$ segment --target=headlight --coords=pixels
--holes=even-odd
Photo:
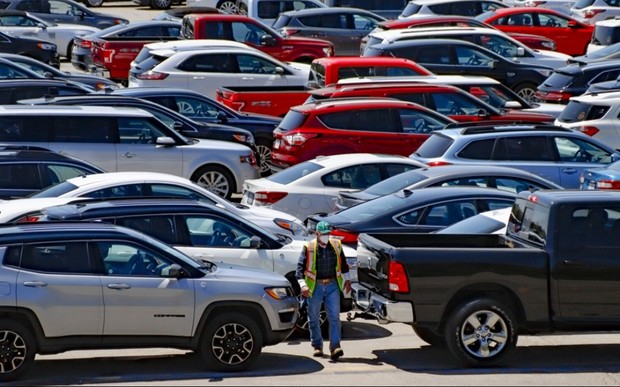
[[[542,42],[541,45],[546,48],[550,50],[555,51],[557,48],[556,44],[553,42]]]
[[[265,292],[274,299],[279,300],[285,299],[292,296],[292,292],[290,288],[291,287],[276,287],[272,288],[265,288]]]
[[[40,48],[44,50],[49,50],[56,51],[57,47],[55,44],[39,42],[38,41],[37,46]]]
[[[291,232],[294,236],[295,235],[307,236],[308,234],[305,228],[301,225],[291,221],[279,218],[275,218],[277,219],[274,219],[274,223],[280,227]]]

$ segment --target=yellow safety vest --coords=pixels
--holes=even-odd
[[[306,282],[311,296],[316,284],[316,254],[317,240],[315,239],[310,242],[306,242],[305,246],[306,246],[307,257],[306,262],[306,269],[304,273]],[[340,290],[342,291],[344,287],[344,280],[341,271],[341,263],[340,256],[342,252],[341,240],[329,237],[329,241],[331,245],[337,253],[336,268],[336,277]]]

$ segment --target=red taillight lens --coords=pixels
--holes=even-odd
[[[388,276],[389,290],[393,292],[402,293],[409,293],[409,283],[405,268],[403,264],[394,261],[390,261],[389,266],[389,272]]]
[[[261,191],[257,191],[254,198],[255,202],[259,202],[262,204],[272,204],[282,199],[289,194],[286,192],[281,192]]]
[[[589,10],[584,13],[584,17],[587,18],[591,18],[600,13],[605,11],[602,9],[592,9],[590,10]]]
[[[89,49],[92,47],[92,41],[86,40],[81,40],[79,43],[79,47]]]
[[[37,222],[41,219],[42,215],[43,214],[38,213],[34,213],[32,214],[28,214],[14,221],[16,223],[26,223]]]
[[[575,129],[589,136],[593,136],[599,132],[600,131],[598,128],[591,126],[583,126]]]
[[[168,77],[168,74],[157,72],[156,72],[151,71],[140,74],[137,75],[136,78],[142,80],[162,80]]]
[[[568,93],[560,92],[550,92],[546,93],[536,92],[535,97],[541,100],[546,101],[564,102],[567,103],[572,95]]]
[[[341,240],[342,243],[349,244],[353,244],[357,243],[358,237],[358,233],[356,233],[340,229],[332,229],[330,233],[330,235]]]
[[[106,63],[112,63],[115,52],[114,50],[103,49],[101,53],[102,54],[103,62]]]
[[[596,185],[597,189],[606,190],[620,190],[620,181],[614,180],[601,180],[596,182]]]
[[[437,166],[451,165],[452,164],[444,161],[431,161],[433,162],[428,162],[427,165],[432,167]]]
[[[294,133],[296,134],[292,134],[283,136],[283,139],[285,143],[291,146],[300,146],[302,145],[308,140],[319,136],[319,134],[313,133]]]

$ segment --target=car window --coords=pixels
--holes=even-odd
[[[23,26],[25,27],[30,26],[36,26],[38,23],[33,19],[29,18],[25,16],[17,15],[6,15],[4,16],[0,16],[0,26]]]
[[[44,169],[43,174],[47,174],[51,183],[54,184],[65,181],[71,178],[81,176],[92,173],[91,171],[77,166],[63,165],[44,163],[43,166]]]
[[[38,189],[42,188],[42,183],[38,168],[38,163],[13,163],[9,164],[0,164],[0,187],[3,189],[13,189],[17,188],[22,189]]]
[[[609,110],[611,106],[600,105],[596,105],[588,103],[584,103],[579,101],[570,101],[562,111],[558,117],[559,121],[567,123],[594,120],[602,118]]]
[[[30,270],[51,273],[74,274],[93,274],[97,272],[94,264],[93,264],[87,250],[87,244],[84,242],[48,242],[37,244],[25,244],[22,251],[21,268],[25,270]]]
[[[178,66],[179,70],[190,72],[217,73],[227,73],[232,72],[233,67],[231,63],[231,58],[229,54],[198,54],[190,57],[181,62]]]
[[[426,140],[422,144],[415,153],[418,156],[424,158],[431,158],[440,157],[444,155],[452,145],[454,141],[452,138],[439,134],[433,134]],[[489,153],[490,156],[490,150]]]
[[[83,11],[76,7],[68,3],[62,1],[54,0],[49,0],[49,11],[45,13],[64,15],[78,16],[83,15],[84,11]],[[42,2],[45,3],[45,0]]]
[[[147,196],[144,191],[144,188],[142,184],[121,184],[115,186],[97,190],[91,191],[87,193],[80,195],[84,197],[89,197],[103,199],[126,197],[138,197]]]
[[[195,117],[204,118],[210,118],[214,119],[217,118],[218,111],[221,111],[215,105],[196,98],[181,96],[174,97],[176,110],[173,106],[173,110],[177,111],[181,114],[191,118]]]
[[[236,224],[214,214],[215,215],[188,215],[181,217],[189,232],[189,237],[192,246],[231,248],[250,248],[250,242],[251,234]]]
[[[555,136],[553,139],[561,161],[576,162],[590,162],[602,164],[608,164],[612,162],[612,154],[601,148],[595,144],[583,139],[559,136]]]
[[[445,122],[440,121],[440,120],[424,111],[416,109],[399,109],[397,110],[401,123],[403,132],[408,133],[427,133],[444,128]]]
[[[128,30],[124,32],[118,34],[118,36],[125,37],[157,37],[162,36],[162,28],[159,26],[148,26],[146,27],[136,28]]]
[[[392,177],[400,174],[414,169],[418,169],[418,167],[414,165],[404,164],[395,164],[389,163],[391,164],[383,164],[382,166],[386,173],[387,177]]]
[[[277,64],[266,59],[254,55],[246,54],[237,54],[235,56],[237,60],[238,68],[240,73],[261,74],[276,74]]]
[[[195,191],[189,189],[185,187],[178,186],[169,184],[160,184],[152,183],[154,184],[144,183],[145,189],[145,193],[148,194],[150,190],[150,196],[159,197],[168,197],[181,198],[193,200],[198,200],[205,203],[215,205],[216,203],[214,200],[207,196]]]
[[[329,128],[356,131],[394,132],[401,132],[400,124],[398,127],[392,118],[390,109],[361,109],[357,110],[345,111],[323,114],[316,117]]]
[[[458,64],[462,65],[492,68],[493,64],[493,58],[489,56],[485,53],[481,51],[475,49],[471,47],[457,46],[456,45],[455,50]]]
[[[588,85],[594,83],[616,80],[620,74],[620,70],[610,70],[608,71],[603,71],[599,73],[592,77],[592,78],[589,82],[588,80]]]
[[[308,115],[304,113],[291,109],[284,117],[278,126],[278,129],[284,131],[289,131],[297,128],[301,126],[305,122],[308,117]]]
[[[554,160],[549,147],[546,136],[524,136],[522,137],[512,137],[498,138],[495,147],[492,159],[497,160],[520,161],[550,161]]]
[[[361,174],[355,172],[362,166],[354,166],[352,167],[342,168],[325,175],[321,177],[321,180],[326,187],[351,188],[353,184],[353,176]]]
[[[319,164],[308,161],[306,162],[300,163],[287,168],[275,174],[266,177],[267,180],[277,183],[286,185],[298,180],[299,179],[319,170],[325,168]],[[322,177],[323,183],[325,184],[324,177]]]
[[[412,58],[417,62],[422,64],[426,63],[433,64],[451,64],[449,49],[449,47],[426,46],[418,48],[416,58]],[[404,51],[409,51],[409,48],[404,48],[395,50],[397,58],[401,56],[397,52]]]
[[[527,190],[534,190],[550,188],[541,185],[532,181],[523,179],[506,177],[493,177],[494,183],[494,188],[509,192],[516,193]]]
[[[60,142],[76,142],[95,143],[110,143],[115,142],[115,118],[93,117],[82,117],[76,116],[69,119],[66,117],[55,117],[51,119],[53,141]]]
[[[456,93],[442,93],[434,92],[429,94],[433,101],[435,109],[433,110],[445,115],[476,115],[480,109],[480,104],[471,99],[467,98],[463,95]]]
[[[481,1],[480,4],[480,8],[481,6],[479,13],[491,11],[501,8],[502,8],[506,7],[501,4],[496,3],[492,2]]]
[[[491,160],[492,155],[494,151],[495,143],[495,139],[486,139],[480,140],[473,141],[469,143],[461,150],[457,154],[458,157],[463,159],[486,160]],[[433,157],[439,157],[437,156],[430,156]],[[438,144],[442,146],[442,143]],[[422,157],[428,157],[427,155]]]
[[[486,187],[488,186],[486,177],[459,177],[455,178],[452,178],[437,182],[429,186],[431,187],[438,186],[436,187],[445,186],[473,186]]]
[[[232,30],[233,40],[240,42],[253,44],[254,45],[260,45],[260,40],[263,35],[269,35],[267,32],[256,25],[251,23],[235,22],[232,25]]]
[[[555,71],[543,82],[543,86],[551,88],[561,88],[569,86],[573,83],[574,79],[574,75]]]
[[[365,15],[357,14],[352,14],[353,21],[353,25],[354,29],[358,30],[367,31],[373,30],[376,26],[378,24],[379,20],[369,17]]]
[[[476,43],[485,48],[489,50],[494,52],[503,57],[510,58],[517,56],[517,51],[519,46],[509,40],[505,39],[504,37],[490,34],[486,35],[481,34],[476,36]]]
[[[538,13],[538,24],[539,26],[559,28],[568,28],[568,19],[555,15],[550,14]]]
[[[122,117],[117,119],[120,143],[129,144],[154,144],[158,138],[166,135],[148,119],[137,117]]]
[[[96,242],[96,248],[92,250],[100,256],[107,275],[112,276],[146,277],[161,276],[172,263],[168,258],[156,253],[141,246],[125,242],[115,241],[108,241]]]

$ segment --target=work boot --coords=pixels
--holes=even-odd
[[[339,347],[338,347],[331,351],[330,358],[333,360],[338,360],[338,358],[342,357],[344,354],[343,350]]]

